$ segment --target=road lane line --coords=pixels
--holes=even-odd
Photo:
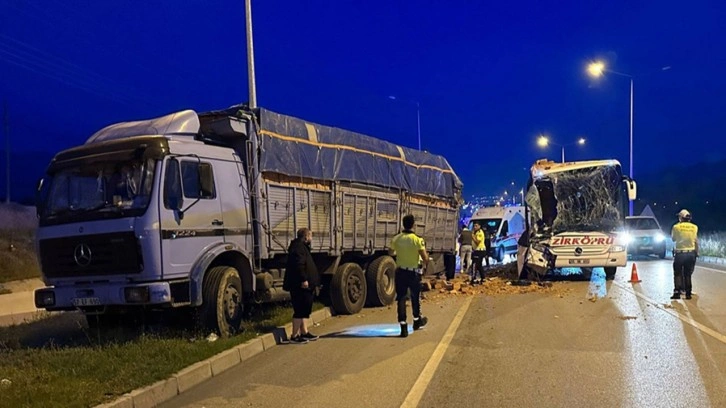
[[[641,293],[635,291],[622,283],[614,280],[613,283],[622,289],[637,296],[661,310],[679,319],[706,334],[725,344],[726,344],[726,335],[720,333],[696,321],[692,318],[673,309],[663,307],[663,305]]]
[[[403,408],[412,408],[417,407],[441,361],[472,301],[474,297],[468,297],[463,305],[456,315],[424,368],[410,391],[401,406]]]
[[[703,266],[697,265],[696,264],[696,268],[704,269],[707,270],[724,274],[726,274],[726,271],[722,270],[720,270]]]

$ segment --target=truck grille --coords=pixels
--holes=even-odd
[[[40,258],[44,274],[49,278],[67,277],[130,274],[140,273],[143,269],[143,262],[136,239],[132,231],[105,234],[78,236],[41,240],[39,244]]]

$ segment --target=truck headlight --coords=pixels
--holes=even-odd
[[[53,291],[45,290],[37,290],[34,297],[35,303],[36,308],[41,308],[54,306],[56,302],[55,295]]]
[[[149,303],[150,297],[148,287],[143,287],[128,287],[124,288],[124,296],[127,303]]]
[[[626,247],[623,245],[614,245],[611,247],[611,251],[614,252],[622,252],[626,250]]]

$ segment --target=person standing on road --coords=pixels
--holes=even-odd
[[[673,262],[674,276],[674,292],[670,299],[680,299],[681,295],[685,290],[685,299],[691,299],[692,295],[692,284],[691,277],[693,273],[698,255],[698,241],[697,239],[698,227],[691,222],[691,213],[684,209],[677,214],[679,222],[673,226],[671,236],[674,243],[674,258]]]
[[[490,265],[490,257],[493,257],[492,246],[493,235],[490,231],[486,230],[482,230],[484,231],[484,240],[485,252],[484,259],[487,267],[491,266]],[[483,280],[484,276],[482,274],[482,282]]]
[[[408,292],[410,292],[413,318],[413,329],[418,330],[426,325],[428,321],[427,317],[421,315],[420,304],[420,297],[422,276],[429,262],[429,257],[425,247],[424,239],[416,235],[413,231],[415,220],[413,215],[409,214],[404,216],[402,222],[404,230],[392,238],[389,254],[395,256],[397,268],[395,274],[395,285],[397,305],[397,313],[401,331],[399,337],[408,337],[408,330],[406,312],[406,300]]]
[[[483,283],[485,274],[483,264],[484,258],[486,255],[485,238],[485,234],[480,225],[481,224],[475,223],[472,236],[473,250],[472,254],[473,268],[471,275],[471,283],[473,286],[476,282],[476,276],[478,271],[480,278],[480,282]]]
[[[291,344],[304,344],[319,338],[308,331],[308,320],[311,314],[315,291],[320,281],[318,271],[311,254],[310,245],[312,241],[312,231],[307,228],[302,228],[297,231],[297,238],[291,241],[288,251],[286,270],[283,282],[283,289],[290,292],[293,309],[293,325],[290,340]]]
[[[459,254],[461,261],[461,273],[465,273],[469,274],[471,272],[469,270],[472,264],[472,253],[473,249],[472,244],[472,231],[468,229],[468,228],[465,224],[458,238],[459,246]]]

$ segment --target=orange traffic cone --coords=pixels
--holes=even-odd
[[[631,273],[631,277],[629,281],[631,283],[640,283],[641,281],[638,275],[636,263],[633,263]]]

